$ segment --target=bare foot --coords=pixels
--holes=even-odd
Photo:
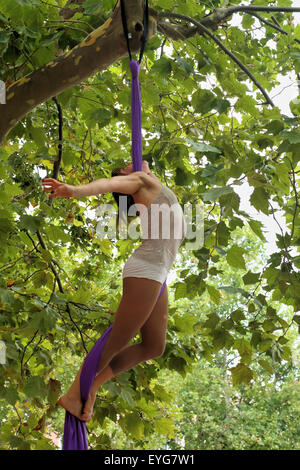
[[[79,419],[83,421],[89,421],[92,417],[93,416],[89,413],[85,413],[84,415],[81,413],[82,409],[82,402],[76,397],[71,396],[67,394],[65,394],[59,399],[57,403],[70,413]]]
[[[96,398],[96,394],[90,393],[88,397],[88,399],[85,403],[83,411],[83,416],[85,421],[89,421],[93,416],[93,409]]]

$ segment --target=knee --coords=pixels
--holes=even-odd
[[[165,348],[165,342],[156,342],[150,345],[144,345],[145,353],[147,359],[154,359],[160,357],[164,354]]]

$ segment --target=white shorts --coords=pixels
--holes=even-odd
[[[123,270],[123,279],[127,277],[134,277],[151,279],[159,282],[163,284],[166,279],[167,279],[168,271],[167,267],[161,264],[155,264],[144,259],[137,257],[134,252],[129,258],[125,264]]]

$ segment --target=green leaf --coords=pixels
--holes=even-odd
[[[196,142],[193,140],[189,138],[186,138],[185,141],[191,145],[193,149],[200,153],[206,153],[208,152],[219,153],[223,152],[221,150],[213,146],[206,144],[202,142]]]
[[[181,374],[183,377],[185,373],[186,361],[181,357],[176,356],[172,355],[174,356],[169,357],[168,361],[168,365],[171,370],[175,370],[180,374]]]
[[[226,225],[224,221],[222,221],[218,224],[217,231],[217,240],[219,245],[223,246],[227,246],[229,241],[230,235],[230,231],[228,227]]]
[[[194,72],[194,68],[193,67],[188,61],[183,58],[179,56],[177,56],[176,59],[176,61],[180,67],[184,70],[187,75],[189,75],[193,73]]]
[[[245,250],[237,245],[233,245],[228,251],[227,254],[226,259],[230,265],[231,266],[235,268],[246,269],[245,261],[243,257]]]
[[[176,428],[173,419],[167,418],[162,418],[155,421],[154,425],[155,431],[158,435],[159,434],[167,435],[170,439],[174,438]]]
[[[232,213],[232,209],[236,211],[236,213],[239,209],[240,203],[240,198],[238,194],[237,195],[234,191],[227,194],[221,196],[219,201],[221,205],[224,209],[224,215],[228,215]]]
[[[232,383],[234,387],[243,383],[247,385],[249,385],[251,381],[253,378],[253,371],[246,365],[242,363],[240,363],[235,367],[231,368],[230,370],[232,374]]]
[[[45,147],[46,139],[45,131],[41,126],[40,128],[36,127],[31,127],[30,129],[30,133],[32,138],[39,148],[40,147]]]
[[[231,106],[231,105],[230,101],[222,99],[217,98],[216,100],[215,107],[220,115],[227,112],[227,111]]]
[[[19,399],[18,391],[16,386],[13,386],[5,390],[5,398],[10,405],[15,405],[16,401],[20,400]]]
[[[54,405],[56,404],[61,392],[61,385],[60,381],[50,378],[48,385],[48,399],[50,403],[50,404]]]
[[[238,309],[236,310],[231,313],[231,317],[235,322],[239,322],[245,318],[245,316],[242,310]]]
[[[242,25],[244,29],[250,29],[253,24],[254,24],[255,20],[255,18],[250,15],[246,14],[244,16],[243,14]]]
[[[144,424],[137,411],[134,411],[126,416],[124,420],[124,418],[120,419],[120,423],[122,422],[123,426],[122,427],[124,426],[124,431],[129,433],[130,435],[136,439],[143,439],[144,435]]]
[[[7,305],[11,304],[14,300],[14,296],[12,292],[11,292],[7,289],[0,287],[0,295],[1,301],[2,303]]]
[[[112,119],[112,115],[110,110],[104,108],[100,108],[96,109],[89,109],[83,112],[83,115],[86,120],[88,127],[91,129],[95,128],[97,124],[99,128],[100,129],[104,127],[105,127],[110,123]]]
[[[174,0],[160,0],[160,3],[159,4],[161,8],[165,9],[169,9],[173,7],[174,5]]]
[[[274,372],[273,368],[272,367],[269,363],[268,361],[264,360],[260,360],[258,361],[259,363],[263,368],[265,370],[271,374],[275,373]]]
[[[5,31],[0,31],[0,44],[5,44],[9,42],[11,34],[11,32]]]
[[[175,183],[179,186],[184,186],[190,184],[193,179],[193,175],[191,174],[186,172],[180,168],[177,168],[176,171],[175,179]]]
[[[40,272],[36,272],[31,278],[31,282],[32,281],[35,287],[38,287],[46,285],[48,281],[47,272],[45,271],[38,271]]]
[[[250,219],[252,220],[248,220],[248,223],[253,232],[264,242],[266,242],[266,240],[262,230],[263,225],[260,221],[254,220]]]
[[[57,242],[55,241],[60,240],[63,242],[71,242],[72,240],[69,234],[65,233],[63,229],[59,227],[54,225],[49,224],[43,228],[50,240]]]
[[[242,295],[247,298],[251,297],[250,296],[250,293],[241,288],[236,287],[232,286],[221,286],[220,289],[231,294],[238,294],[238,293]]]
[[[206,285],[206,288],[212,301],[216,304],[219,305],[221,296],[220,292],[214,287],[209,285]]]
[[[254,284],[255,284],[259,281],[260,277],[260,273],[253,273],[250,271],[248,271],[243,277],[243,281],[245,285]]]
[[[63,298],[59,295],[53,292],[51,295],[50,300],[50,302],[54,303],[58,305],[65,305],[67,301],[67,300]]]
[[[227,336],[229,335],[230,336],[228,332],[223,328],[217,328],[212,331],[213,337],[213,346],[215,350],[219,350],[223,349],[226,345]]]
[[[40,376],[33,376],[25,380],[24,391],[25,395],[29,398],[38,398],[42,399],[45,398],[48,392],[47,386],[45,384],[43,380]]]
[[[289,141],[290,144],[300,144],[300,132],[285,130],[281,132],[280,137],[282,137]]]
[[[183,283],[177,283],[175,289],[175,300],[177,300],[181,298],[184,298],[186,294],[186,283],[182,282]]]
[[[82,5],[87,15],[91,15],[96,13],[100,11],[98,10],[101,10],[102,6],[102,0],[86,0]]]
[[[135,407],[135,403],[134,396],[132,392],[133,391],[128,388],[129,387],[125,388],[124,385],[121,389],[120,396],[129,406],[133,408]]]
[[[268,205],[269,198],[268,194],[263,187],[256,187],[250,197],[250,201],[257,211],[261,211],[267,215],[269,214],[269,203]]]
[[[220,317],[214,312],[213,312],[209,314],[206,321],[203,323],[203,327],[206,328],[214,329],[219,322],[220,321]]]
[[[260,351],[265,352],[272,346],[273,342],[271,339],[264,339],[259,342],[258,347]]]
[[[239,338],[241,339],[236,339],[234,343],[234,347],[238,350],[240,355],[243,356],[243,355],[247,355],[251,356],[252,352],[252,348],[250,343],[246,340],[243,338]]]
[[[183,315],[185,316],[179,316],[177,315],[173,317],[174,319],[174,324],[177,329],[187,334],[193,334],[194,332],[194,324],[196,323],[196,319],[194,316],[187,314]]]
[[[27,229],[29,232],[34,233],[39,230],[43,221],[42,217],[34,216],[23,214],[20,216],[19,227],[21,229]]]
[[[267,130],[275,135],[276,135],[283,130],[284,126],[283,122],[279,120],[273,120],[265,126]]]
[[[232,193],[233,191],[233,189],[231,187],[227,186],[226,187],[222,187],[214,188],[206,192],[202,193],[202,197],[204,201],[214,202],[220,197],[226,194]]]
[[[151,73],[157,73],[163,76],[170,76],[172,72],[172,61],[168,58],[163,56],[160,59],[156,60],[152,68],[151,69]]]
[[[215,95],[208,90],[197,90],[192,96],[192,104],[194,108],[196,113],[202,114],[206,114],[214,108],[215,108],[217,103],[217,99]]]

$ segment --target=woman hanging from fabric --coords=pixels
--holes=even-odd
[[[112,178],[103,178],[81,186],[74,186],[63,183],[51,178],[45,178],[42,183],[44,191],[51,191],[50,197],[84,197],[112,192],[117,202],[120,195],[126,195],[135,204],[139,214],[143,240],[141,244],[128,259],[123,268],[123,293],[110,334],[104,346],[98,366],[98,372],[91,387],[88,399],[83,406],[80,393],[80,375],[82,366],[69,390],[60,399],[58,403],[70,413],[83,421],[88,421],[92,418],[97,389],[107,381],[121,372],[126,371],[145,361],[162,356],[165,346],[168,311],[168,294],[166,285],[160,296],[161,289],[174,262],[179,248],[185,236],[186,227],[182,209],[174,192],[160,183],[159,179],[151,173],[147,162],[143,161],[142,171],[133,171],[132,162],[124,168],[114,171]],[[135,337],[139,330],[141,334],[141,343],[129,345],[130,340]]]

